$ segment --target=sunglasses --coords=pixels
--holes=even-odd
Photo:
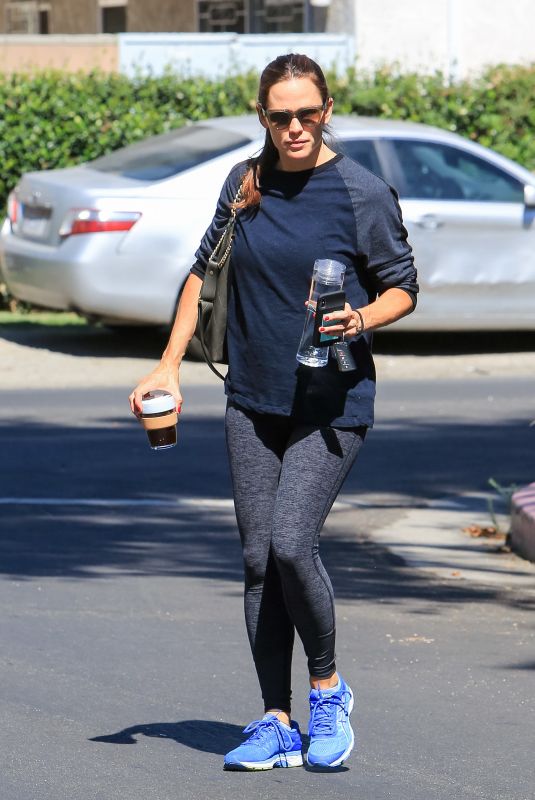
[[[313,127],[319,124],[325,109],[325,104],[317,106],[311,106],[299,109],[294,112],[287,110],[268,110],[261,107],[261,111],[268,121],[271,124],[278,130],[282,130],[289,128],[293,119],[297,118],[302,127]]]

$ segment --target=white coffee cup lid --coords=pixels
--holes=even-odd
[[[146,394],[142,399],[142,414],[151,414],[163,412],[176,409],[176,402],[173,396],[164,390],[156,389]]]

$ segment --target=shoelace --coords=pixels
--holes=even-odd
[[[280,746],[281,754],[286,749],[290,749],[293,745],[293,740],[290,734],[279,722],[275,717],[271,719],[263,719],[252,721],[242,732],[253,734],[248,738],[248,742],[255,740],[263,741],[269,734],[274,729]]]
[[[344,700],[345,691],[338,694],[325,695],[322,691],[318,689],[319,699],[313,701],[311,710],[310,729],[310,733],[315,736],[326,735],[332,735],[336,732],[337,712],[337,707],[341,708],[347,716]]]

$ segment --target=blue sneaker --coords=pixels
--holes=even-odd
[[[244,729],[244,733],[251,733],[250,737],[244,742],[225,756],[224,763],[224,770],[267,770],[276,767],[294,767],[303,765],[301,738],[298,723],[292,722],[291,729],[279,721],[275,714],[270,713],[265,715],[261,720],[257,720],[251,723]]]
[[[332,689],[327,690],[313,689],[310,693],[310,704],[311,714],[309,726],[310,744],[307,755],[307,761],[310,766],[323,767],[336,767],[341,765],[348,757],[354,746],[354,734],[349,721],[349,716],[353,708],[354,701],[353,692],[340,676],[338,685]]]

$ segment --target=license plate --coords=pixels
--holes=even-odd
[[[38,238],[42,238],[46,236],[48,229],[49,219],[34,219],[30,218],[28,219],[23,219],[21,227],[21,232],[28,237]]]
[[[45,238],[48,231],[49,222],[51,214],[51,209],[46,207],[41,207],[22,204],[22,210],[21,233],[26,236],[34,238]]]

